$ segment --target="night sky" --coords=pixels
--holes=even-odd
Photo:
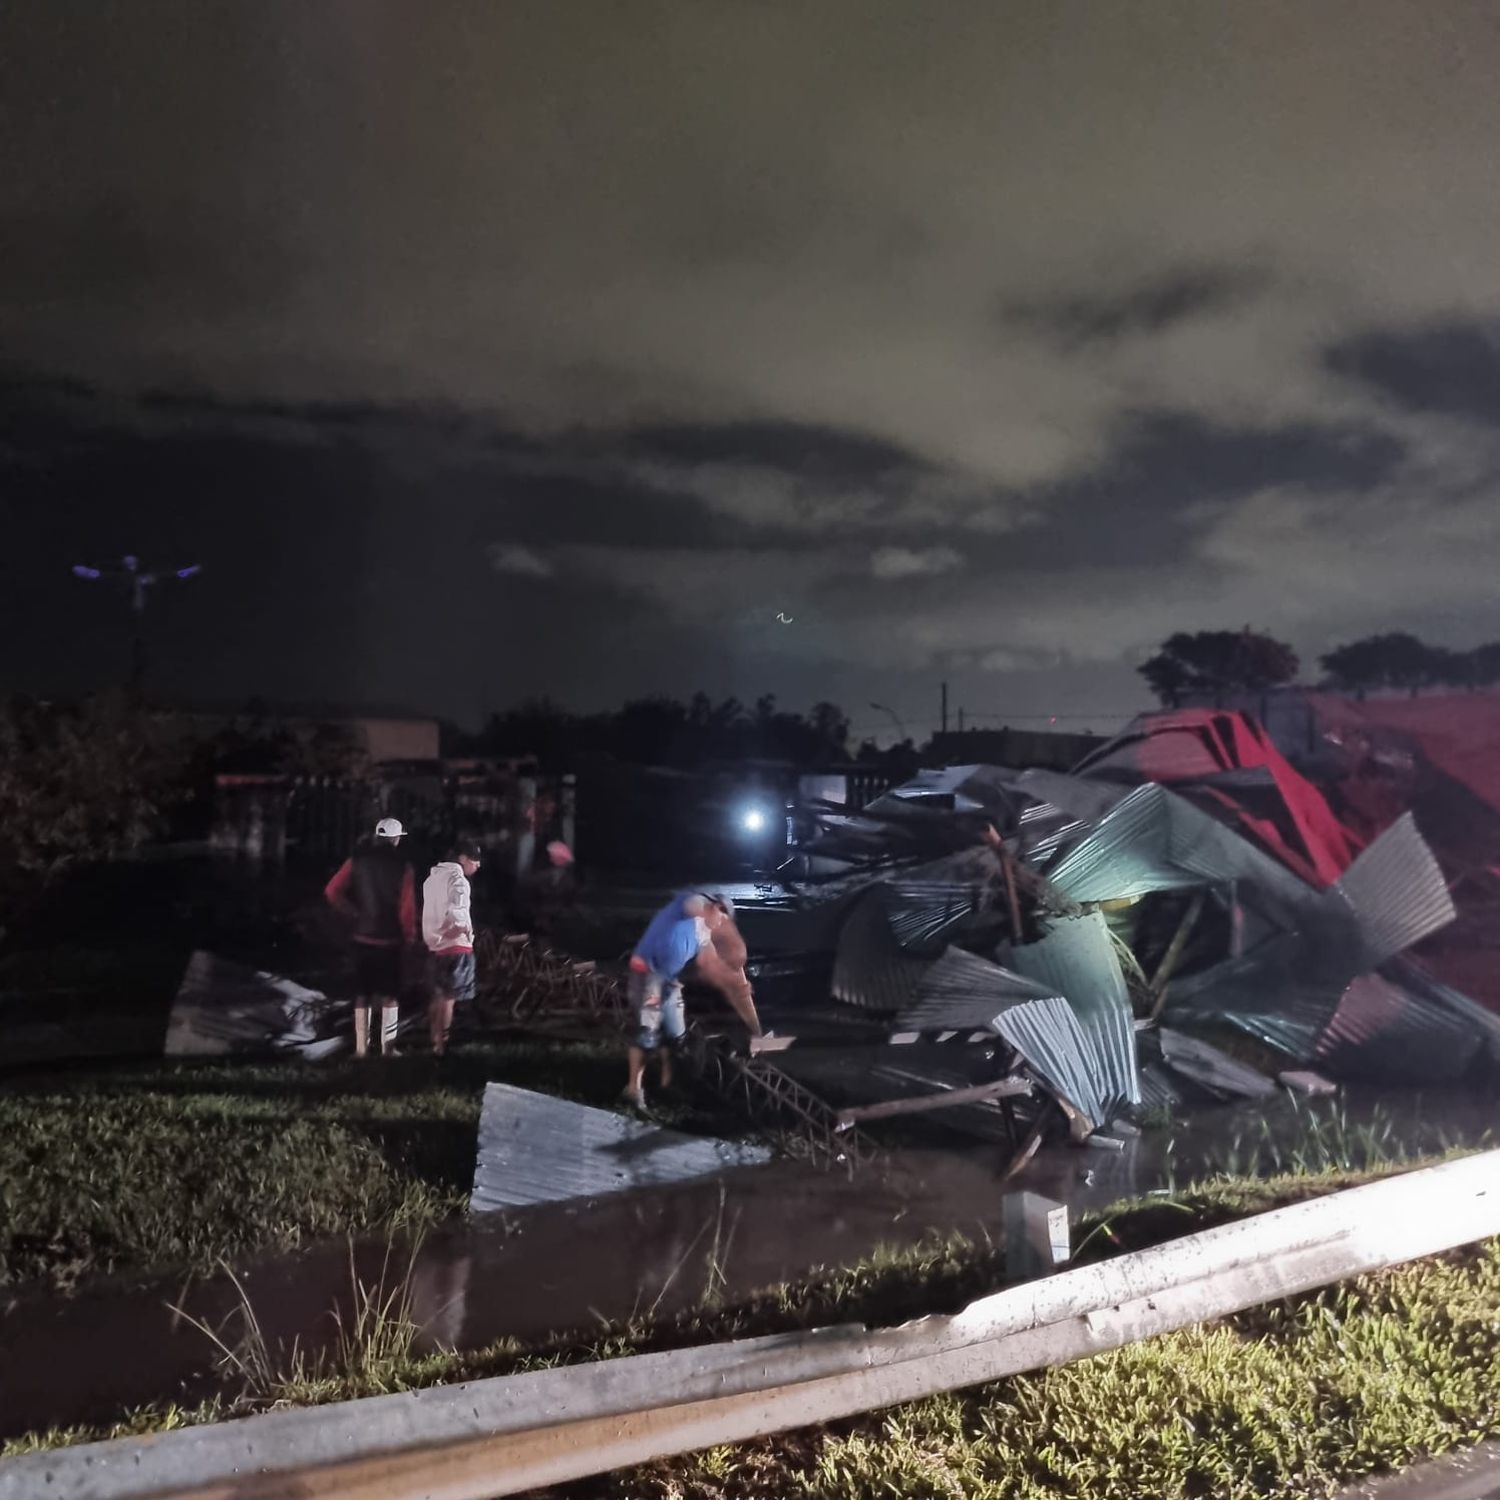
[[[1171,630],[1259,625],[1292,641],[1306,660],[1355,635],[1399,627],[1459,647],[1500,633],[1500,8],[1431,0],[971,4],[364,0],[5,0],[0,13],[0,686],[73,692],[124,673],[123,600],[68,570],[128,553],[204,571],[152,603],[155,689],[187,701],[279,699],[410,705],[474,723],[484,709],[543,692],[583,709],[651,691],[840,702],[861,730],[889,703],[915,734],[934,727],[941,678],[974,722],[1108,729],[1145,701],[1133,668]]]

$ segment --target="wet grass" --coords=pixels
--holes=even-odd
[[[756,1443],[720,1448],[554,1491],[555,1495],[631,1497],[636,1500],[727,1500],[800,1494],[826,1498],[991,1496],[996,1500],[1161,1500],[1207,1495],[1227,1500],[1323,1494],[1335,1485],[1500,1435],[1500,1240],[1467,1252],[1349,1281],[1345,1285],[1050,1370]]]
[[[801,1279],[725,1303],[719,1251],[729,1252],[721,1216],[704,1224],[702,1240],[710,1248],[699,1305],[680,1315],[659,1319],[650,1307],[626,1321],[563,1333],[528,1345],[507,1338],[480,1350],[415,1353],[408,1277],[385,1272],[369,1287],[354,1281],[353,1318],[341,1326],[334,1350],[311,1363],[294,1347],[272,1359],[244,1292],[233,1326],[208,1331],[227,1381],[225,1395],[198,1408],[159,1407],[162,1429],[286,1406],[312,1405],[708,1343],[841,1324],[889,1327],[929,1314],[953,1313],[1005,1284],[1003,1248],[957,1235],[933,1236],[913,1247],[882,1247],[852,1266],[819,1268]],[[1389,1163],[1365,1170],[1292,1173],[1258,1183],[1215,1178],[1187,1189],[1171,1202],[1153,1199],[1118,1206],[1082,1223],[1083,1263],[1374,1179],[1411,1163]],[[149,1407],[124,1414],[113,1426],[59,1430],[16,1439],[1,1454],[153,1430]],[[662,1472],[623,1494],[719,1494],[718,1489],[672,1489]],[[1483,1290],[1496,1284],[1496,1267],[1470,1254],[1432,1263],[1483,1269]],[[766,1449],[799,1451],[808,1441],[793,1435]],[[729,1489],[723,1495],[778,1493],[774,1488]],[[847,1428],[847,1433],[873,1433],[869,1422]],[[1496,1297],[1491,1320],[1500,1332],[1500,1300]],[[1240,1319],[1224,1327],[1247,1330],[1255,1320]],[[757,1472],[754,1458],[736,1485]],[[816,1489],[814,1478],[802,1473],[796,1481]],[[941,1489],[914,1493],[967,1493]]]
[[[44,1278],[61,1289],[97,1273],[203,1269],[248,1252],[288,1250],[327,1236],[419,1229],[466,1211],[483,1083],[505,1080],[592,1104],[614,1106],[621,1081],[622,1061],[611,1045],[527,1040],[460,1049],[441,1064],[422,1056],[354,1064],[163,1063],[11,1084],[0,1096],[0,1285]]]
[[[1151,1500],[1210,1495],[1228,1500],[1321,1494],[1337,1484],[1500,1435],[1500,1240],[1481,1245],[1061,1367],[748,1444],[717,1448],[551,1491],[556,1497],[607,1496],[633,1500],[740,1500],[796,1494],[833,1497],[981,1495],[1029,1500]],[[399,1300],[390,1290],[365,1297],[372,1315],[349,1348],[317,1370],[291,1368],[256,1399],[136,1410],[109,1428],[37,1434],[3,1445],[3,1457],[79,1441],[167,1430],[277,1405],[306,1404],[638,1352],[644,1343],[627,1331],[603,1332],[590,1343],[533,1352],[499,1346],[481,1355],[411,1357]],[[883,1279],[881,1265],[850,1273],[843,1290],[853,1308]],[[934,1249],[888,1262],[911,1286],[914,1273],[959,1251]]]

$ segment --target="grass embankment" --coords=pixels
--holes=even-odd
[[[1308,1494],[1317,1487],[1500,1433],[1500,1241],[1384,1274],[1066,1367],[758,1443],[715,1450],[572,1487],[567,1494],[715,1499],[808,1492],[817,1495],[1151,1496]],[[413,1354],[416,1331],[400,1281],[362,1291],[360,1317],[336,1352],[315,1366],[298,1359],[276,1368],[248,1324],[225,1360],[244,1387],[240,1397],[188,1410],[169,1407],[135,1411],[113,1427],[50,1432],[6,1444],[4,1453],[187,1425],[284,1405],[314,1404],[700,1343],[840,1323],[888,1326],[928,1312],[954,1311],[1001,1284],[1004,1260],[998,1247],[949,1237],[909,1250],[879,1252],[856,1266],[817,1273],[726,1307],[709,1298],[694,1312],[658,1323],[643,1320],[527,1348],[509,1341],[467,1353]],[[1086,1258],[1142,1245],[1372,1179],[1409,1163],[1388,1162],[1372,1168],[1304,1171],[1257,1183],[1228,1178],[1204,1182],[1173,1199],[1119,1206],[1097,1221]]]
[[[990,1497],[995,1500],[1164,1500],[1319,1495],[1366,1474],[1395,1468],[1500,1434],[1500,1240],[1472,1251],[1354,1280],[1323,1292],[1189,1329],[1065,1366],[813,1430],[706,1452],[567,1488],[559,1494],[670,1500],[732,1500],[798,1494],[826,1497]]]
[[[246,1252],[290,1249],[316,1238],[422,1228],[464,1211],[472,1179],[477,1121],[485,1081],[508,1081],[596,1105],[615,1105],[622,1078],[622,1061],[609,1045],[529,1041],[462,1048],[440,1064],[426,1056],[328,1064],[164,1063],[12,1084],[0,1094],[0,1285],[44,1277],[63,1288],[92,1273],[201,1269]]]

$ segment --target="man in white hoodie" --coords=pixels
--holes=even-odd
[[[423,885],[423,934],[429,957],[429,1021],[433,1053],[441,1057],[446,1049],[455,1003],[473,1000],[476,989],[476,972],[469,878],[481,867],[481,854],[477,845],[461,841],[454,845],[447,860],[435,864]]]

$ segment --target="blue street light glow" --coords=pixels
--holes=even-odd
[[[767,822],[765,813],[760,808],[751,808],[744,811],[741,816],[741,826],[747,833],[758,833],[764,830]]]

